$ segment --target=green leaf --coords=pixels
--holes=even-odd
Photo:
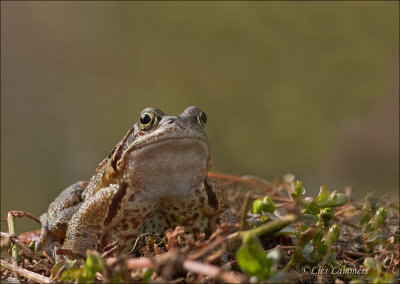
[[[243,237],[243,244],[239,249],[236,254],[236,258],[239,266],[243,272],[249,275],[253,276],[257,276],[260,280],[265,280],[272,276],[276,272],[277,264],[279,257],[279,252],[271,252],[266,254],[258,238],[252,234],[245,233]]]
[[[271,213],[266,212],[262,214],[264,216],[268,218],[266,219],[273,220],[277,220],[280,218],[275,215]]]
[[[307,213],[303,214],[302,219],[304,223],[305,226],[308,227],[312,224],[313,224],[317,223],[318,219],[318,217],[314,214],[305,214]],[[319,209],[318,210],[319,212]]]
[[[256,199],[253,203],[253,213],[256,214],[261,214],[262,212],[262,210],[263,202],[261,198],[260,199]]]
[[[371,222],[371,228],[375,230],[381,227],[386,219],[387,217],[387,211],[385,207],[380,207],[376,212],[374,216],[372,218],[370,222]]]
[[[366,275],[366,277],[371,278],[377,277],[380,273],[380,267],[379,265],[374,258],[370,257],[368,257],[364,260],[363,264],[367,269],[368,271]]]
[[[375,269],[376,271],[377,267],[377,264],[375,259],[371,257],[368,257],[364,260],[363,265],[366,267],[371,269]]]
[[[381,230],[378,230],[374,231],[365,233],[362,235],[363,239],[367,242],[372,242],[378,239],[381,239],[384,235],[384,234]]]
[[[303,205],[304,209],[300,212],[302,212],[302,214],[307,214],[316,215],[320,212],[320,208],[319,207],[315,201],[312,197],[307,197],[303,199]]]
[[[150,268],[147,269],[146,268],[142,275],[142,283],[149,283],[149,281],[151,277],[153,274],[154,270]]]
[[[100,254],[96,251],[88,251],[87,256],[86,263],[86,267],[91,270],[97,272],[102,271],[104,268],[104,263],[102,258]]]
[[[320,211],[319,215],[319,219],[324,225],[324,227],[328,227],[330,222],[331,221],[333,217],[335,212],[333,208],[327,207],[329,208],[324,208]]]
[[[325,236],[324,237],[325,243],[326,245],[330,244],[333,245],[339,237],[340,235],[340,227],[336,224],[334,224],[329,230]]]
[[[95,272],[99,272],[103,271],[104,267],[104,264],[103,259],[100,254],[96,251],[88,251],[86,261],[86,268],[89,274],[94,276],[97,273]]]
[[[330,192],[325,186],[321,186],[319,194],[315,200],[315,201],[320,208],[333,207],[337,207],[345,205],[348,201],[348,197],[345,195],[341,193],[337,193],[337,191]]]
[[[54,277],[61,269],[65,268],[65,269],[58,278],[58,280],[66,282],[72,282],[79,278],[82,275],[83,271],[83,261],[81,260],[75,260],[71,261],[62,261],[56,264],[51,271],[51,277]]]
[[[28,247],[33,253],[35,251],[36,243],[38,242],[35,241],[31,241]]]
[[[292,235],[296,234],[297,230],[291,225],[289,225],[285,227],[280,230],[273,235]]]
[[[320,187],[320,191],[318,195],[315,200],[315,202],[319,203],[324,202],[329,199],[330,194],[331,192],[327,189],[325,185],[323,185]]]
[[[85,264],[82,275],[78,280],[78,282],[83,283],[87,282],[88,283],[92,283],[95,277],[96,273],[96,272],[100,272],[103,271],[104,267],[104,263],[102,258],[100,254],[96,251],[88,251],[87,254],[86,264]]]
[[[313,263],[315,260],[314,251],[314,247],[309,243],[307,243],[304,247],[302,251],[301,252],[302,256],[309,262]]]
[[[75,268],[69,269],[64,271],[59,278],[59,280],[66,282],[73,282],[80,278],[81,278],[83,271],[82,267],[77,267],[79,268]]]
[[[375,192],[370,192],[365,196],[364,200],[366,207],[371,208],[371,210],[375,210],[376,208],[376,206],[379,200],[379,196],[378,196],[377,192],[373,191]]]
[[[299,202],[304,195],[305,194],[305,190],[300,181],[296,181],[294,184],[294,192],[292,193],[291,194],[292,199],[297,203]]]
[[[385,273],[383,273],[379,279],[379,281],[375,281],[375,279],[373,283],[395,283],[394,280],[394,276],[387,272]]]

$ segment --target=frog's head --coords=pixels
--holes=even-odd
[[[125,138],[125,149],[121,153],[116,165],[117,170],[123,174],[123,178],[128,183],[129,188],[142,190],[148,194],[149,198],[162,199],[170,199],[183,198],[199,187],[206,177],[210,164],[210,151],[208,139],[204,131],[207,118],[204,112],[197,107],[192,106],[185,109],[183,113],[178,116],[167,116],[161,110],[154,108],[147,108],[142,111],[137,122]]]

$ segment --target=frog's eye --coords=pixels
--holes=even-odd
[[[157,124],[158,120],[157,116],[152,112],[150,111],[146,111],[142,113],[139,118],[139,128],[144,131],[147,131],[151,129]]]
[[[201,125],[205,125],[207,122],[207,117],[205,113],[203,111],[199,110],[197,114],[197,119],[200,124]]]

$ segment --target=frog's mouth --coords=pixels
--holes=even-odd
[[[181,137],[171,138],[164,140],[159,140],[145,145],[132,151],[127,158],[127,171],[128,179],[132,186],[137,188],[147,195],[149,199],[173,199],[182,198],[189,195],[202,184],[209,168],[210,154],[208,143],[205,141],[196,137]]]

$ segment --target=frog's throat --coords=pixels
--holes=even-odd
[[[171,199],[181,198],[190,194],[203,183],[208,171],[210,162],[210,153],[209,144],[203,140],[191,137],[186,138],[170,138],[145,145],[145,147],[136,148],[135,151],[129,152],[124,160],[126,162],[123,179],[129,183],[132,188],[139,188],[144,191],[148,198]]]
[[[209,143],[206,136],[182,136],[180,137],[165,137],[151,141],[141,141],[131,144],[128,149],[123,152],[116,163],[111,162],[108,167],[101,179],[101,181],[96,187],[94,192],[98,192],[102,188],[108,186],[121,176],[121,174],[125,172],[127,164],[127,157],[133,153],[139,151],[159,145],[169,142],[179,144],[179,141],[191,141],[195,145],[202,145],[206,149],[206,153],[203,158],[206,164],[205,169],[205,176],[209,170],[210,164],[210,154]],[[143,158],[146,159],[146,157]]]
[[[118,172],[122,172],[126,168],[126,164],[127,156],[132,154],[132,153],[153,145],[161,145],[166,142],[173,141],[177,142],[182,139],[187,140],[189,139],[196,142],[204,143],[207,147],[209,153],[210,152],[209,143],[206,136],[202,135],[197,136],[180,136],[172,137],[168,136],[157,139],[141,141],[139,140],[130,144],[128,148],[124,152],[119,159],[116,164],[116,168]],[[208,160],[209,158],[209,154],[208,152]]]

